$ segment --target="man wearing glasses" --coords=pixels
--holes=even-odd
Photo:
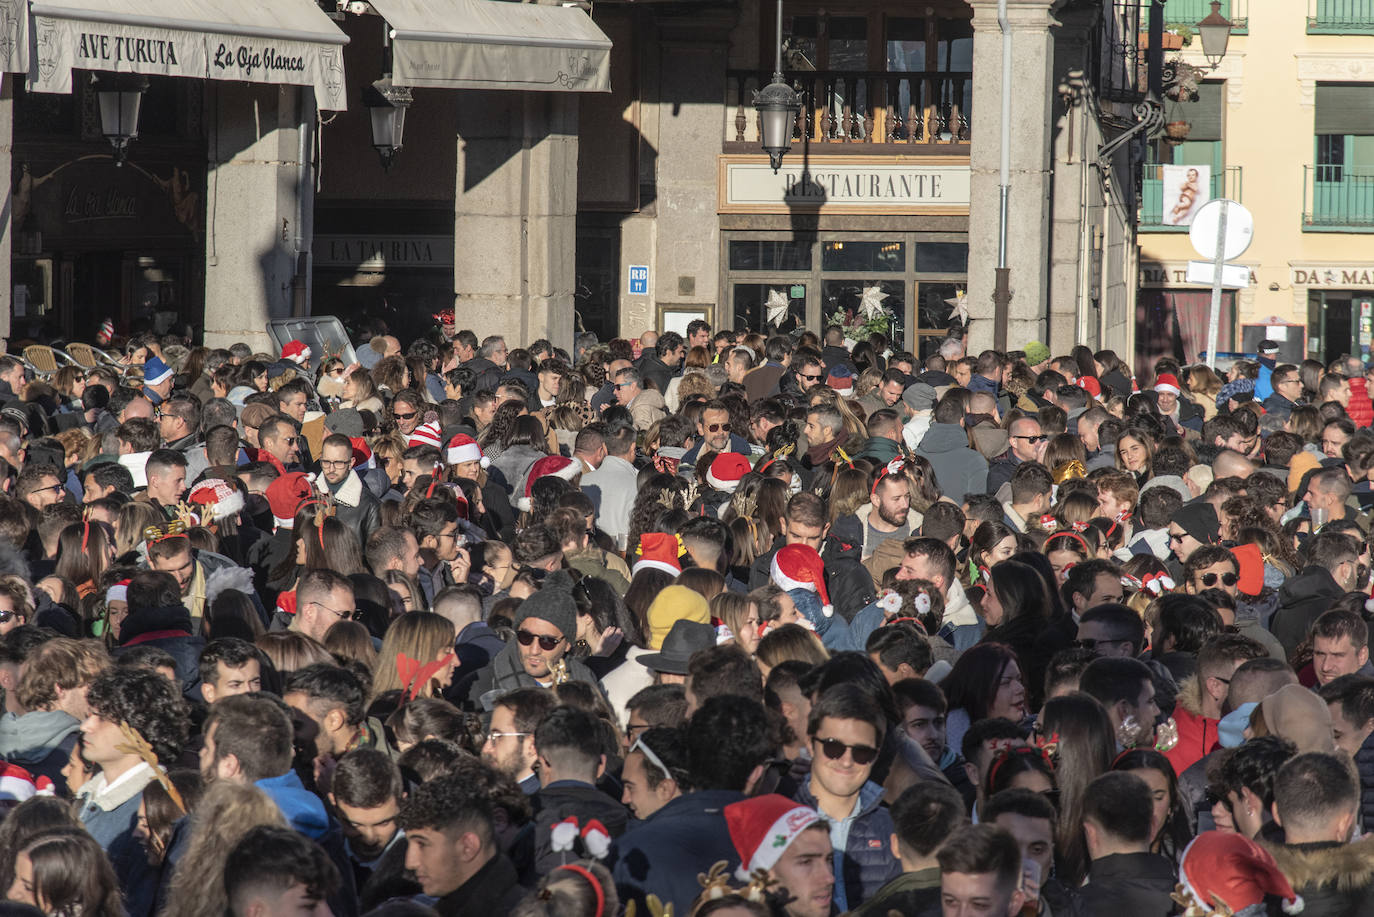
[[[1267,413],[1275,415],[1279,420],[1285,420],[1290,416],[1293,409],[1301,405],[1303,389],[1298,367],[1288,363],[1276,366],[1271,376],[1273,391],[1264,401],[1263,405]]]
[[[66,494],[57,467],[49,465],[27,466],[20,475],[16,484],[16,494],[18,498],[40,512],[46,507],[62,501]]]
[[[733,452],[745,455],[750,455],[749,441],[732,430],[730,413],[724,402],[713,400],[705,405],[697,425],[698,443],[683,455],[682,460],[683,465],[694,465],[698,457],[704,452]]]
[[[480,672],[470,694],[470,700],[480,702],[483,709],[491,709],[497,697],[518,688],[535,687],[550,688],[564,680],[579,681],[601,688],[597,676],[580,661],[568,654],[577,636],[577,610],[573,595],[573,582],[567,571],[555,570],[544,579],[540,589],[522,602],[516,612],[514,625],[516,636],[494,660],[492,664]]]
[[[630,411],[636,429],[641,432],[645,432],[666,415],[666,405],[662,395],[659,391],[643,388],[641,372],[634,368],[626,368],[617,372],[614,378],[615,396],[617,403]]]
[[[824,384],[825,372],[821,360],[812,353],[808,353],[800,358],[794,357],[790,373],[784,376],[780,388],[783,394],[799,396],[803,399],[813,389]]]
[[[283,474],[290,470],[300,470],[300,438],[295,426],[290,420],[283,416],[278,415],[263,422],[259,429],[260,450],[259,458],[270,462]]]
[[[323,644],[328,629],[340,621],[353,620],[357,613],[355,595],[351,582],[347,577],[329,569],[317,569],[306,572],[297,589],[297,610],[288,628],[303,634]]]
[[[371,535],[380,525],[380,501],[363,482],[353,467],[354,454],[352,443],[349,438],[340,434],[332,434],[325,439],[322,446],[321,474],[337,506],[337,518],[353,529],[361,545],[366,545]]]
[[[410,390],[404,390],[396,395],[390,410],[397,431],[403,436],[408,437],[423,420],[422,401],[418,393]]]
[[[1013,422],[1009,431],[1009,447],[1006,453],[990,463],[987,481],[987,492],[995,494],[1002,485],[1009,482],[1017,467],[1024,462],[1039,462],[1043,456],[1047,446],[1048,436],[1043,434],[1038,419],[1031,417],[1022,417]]]

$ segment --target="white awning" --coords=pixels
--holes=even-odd
[[[9,73],[27,73],[29,64],[28,0],[0,0],[0,72]]]
[[[274,0],[258,3],[220,0],[33,0],[31,11],[37,47],[29,71],[31,89],[49,92],[70,92],[72,69],[312,86],[320,109],[341,110],[347,108],[342,47],[349,39],[312,0]]]
[[[398,85],[422,87],[609,92],[611,41],[580,8],[493,0],[370,0],[374,10],[388,22],[393,43],[393,81]]]

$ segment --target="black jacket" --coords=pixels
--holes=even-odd
[[[821,355],[827,375],[835,366],[843,364],[854,368],[854,364],[849,350],[842,346],[831,345],[823,347]]]
[[[666,365],[654,350],[645,352],[641,357],[637,367],[643,380],[652,382],[660,393],[666,392],[668,384],[675,374],[674,368]]]
[[[1366,836],[1351,844],[1324,843],[1285,845],[1263,844],[1273,855],[1281,871],[1304,901],[1303,917],[1371,917],[1374,913],[1374,888],[1374,837]]]
[[[629,823],[629,814],[625,806],[594,786],[573,781],[557,781],[540,789],[530,800],[534,811],[534,872],[542,877],[574,854],[591,856],[591,852],[576,845],[573,852],[557,852],[553,850],[550,833],[553,826],[569,817],[575,817],[581,829],[585,830],[591,820],[599,821],[613,840],[623,835]]]
[[[1325,568],[1310,565],[1295,576],[1288,579],[1279,589],[1279,605],[1270,622],[1270,630],[1283,646],[1286,655],[1291,658],[1296,648],[1306,637],[1311,626],[1319,616],[1330,608],[1335,601],[1343,596],[1344,592]]]
[[[199,657],[205,646],[205,638],[193,635],[190,614],[184,605],[133,609],[121,624],[119,635],[120,644],[112,653],[117,657],[138,645],[154,646],[167,652],[175,659],[176,673],[185,694],[195,696],[200,683]]]
[[[848,543],[829,536],[823,544],[820,552],[823,559],[827,591],[836,612],[851,622],[857,613],[877,599],[872,577],[860,561],[861,545]],[[776,552],[786,543],[780,536],[771,550],[757,559],[751,570],[749,589],[756,589],[771,582],[771,565]]]
[[[435,902],[433,908],[442,917],[493,917],[510,913],[527,891],[518,884],[516,869],[509,859],[503,853],[497,853],[492,859],[459,888]]]
[[[1088,883],[1076,890],[1081,913],[1087,915],[1111,915],[1115,917],[1167,917],[1175,911],[1171,896],[1177,880],[1175,868],[1167,858],[1154,853],[1134,853],[1105,856],[1092,862]]]

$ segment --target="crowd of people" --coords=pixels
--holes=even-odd
[[[293,340],[277,355],[200,347],[177,335],[133,334],[96,365],[41,374],[21,358],[0,355],[0,882],[13,917],[282,917],[307,914],[466,917],[764,917],[1025,915],[1374,914],[1374,706],[1369,528],[1374,501],[1374,364],[1277,363],[1274,341],[1220,374],[1166,358],[1135,371],[1110,350],[1056,356],[1042,343],[972,355],[956,333],[919,358],[878,335],[715,333],[707,323],[605,343],[579,334],[570,353],[543,339],[521,348],[456,327],[451,310],[407,347],[380,327],[358,342],[353,363]]]

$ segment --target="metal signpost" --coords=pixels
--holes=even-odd
[[[1226,262],[1243,254],[1248,248],[1253,237],[1254,221],[1249,211],[1239,203],[1226,199],[1216,199],[1202,206],[1195,215],[1189,233],[1191,243],[1200,256],[1211,261],[1211,297],[1208,326],[1207,365],[1215,369],[1222,292],[1228,271]]]

